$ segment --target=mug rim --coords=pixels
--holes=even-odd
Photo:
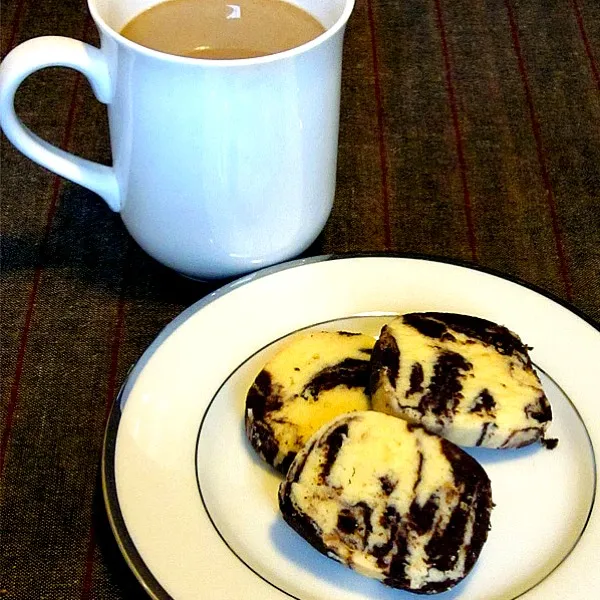
[[[119,44],[147,57],[170,63],[193,65],[215,68],[252,66],[271,63],[299,56],[324,43],[329,39],[333,37],[344,27],[353,11],[356,0],[344,0],[345,4],[342,13],[332,26],[316,37],[303,44],[284,51],[257,57],[229,59],[214,59],[187,57],[167,53],[144,46],[125,37],[109,25],[100,14],[96,6],[96,0],[87,0],[88,8],[93,19],[99,29]],[[152,6],[160,3],[166,0],[158,0]]]

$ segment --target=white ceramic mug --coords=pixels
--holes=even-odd
[[[354,0],[292,0],[322,22],[327,31],[308,43],[288,51],[259,58],[228,60],[191,59],[160,53],[131,42],[117,32],[134,16],[158,0],[88,0],[89,9],[100,33],[101,49],[62,36],[31,39],[11,51],[0,67],[0,125],[11,142],[28,157],[47,168],[99,194],[113,210],[119,211],[127,230],[147,253],[168,266],[190,277],[205,279],[234,276],[291,258],[306,249],[322,231],[333,205],[337,156],[342,49],[345,25],[353,9]],[[72,155],[41,140],[24,126],[14,112],[14,95],[21,82],[34,71],[51,66],[69,66],[82,72],[89,80],[98,100],[107,104],[113,164],[110,168]]]

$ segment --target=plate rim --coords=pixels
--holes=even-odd
[[[105,429],[102,449],[101,466],[101,480],[103,497],[110,527],[124,560],[146,593],[154,600],[176,600],[164,588],[154,576],[136,547],[128,531],[120,506],[116,487],[115,456],[117,436],[123,408],[136,381],[153,354],[170,335],[193,315],[223,296],[254,281],[282,271],[320,262],[369,258],[400,259],[444,264],[459,267],[493,276],[532,291],[561,306],[586,323],[600,334],[600,325],[576,306],[542,287],[496,269],[479,265],[465,260],[417,253],[385,252],[348,252],[313,256],[292,260],[265,268],[230,281],[192,304],[176,316],[160,331],[134,364],[130,368],[114,400]],[[593,501],[588,520],[595,509]]]

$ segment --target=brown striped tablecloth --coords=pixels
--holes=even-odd
[[[464,261],[522,279],[569,303],[597,325],[600,321],[600,2],[596,0],[358,0],[346,34],[337,198],[331,219],[308,255],[363,251],[409,252]],[[111,403],[128,370],[160,330],[182,310],[217,286],[186,281],[150,260],[128,237],[119,219],[95,195],[48,172],[23,157],[2,137],[1,173],[2,281],[2,401],[0,409],[0,599],[117,599],[146,597],[123,562],[107,524],[98,479],[103,431]],[[30,76],[16,98],[19,115],[34,131],[52,143],[96,161],[110,163],[105,108],[95,100],[86,81],[72,70],[52,69]],[[2,3],[2,56],[21,41],[40,35],[65,35],[98,44],[97,34],[82,0],[7,0]]]

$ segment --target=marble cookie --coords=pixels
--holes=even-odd
[[[451,589],[469,573],[476,561],[487,538],[492,507],[491,484],[483,468],[470,456],[453,444],[401,419],[373,411],[350,413],[337,418],[317,432],[297,455],[279,489],[279,506],[285,521],[320,552],[364,575],[377,579],[390,586],[422,594],[432,594]]]
[[[516,334],[506,328],[480,318],[449,313],[408,313],[388,323],[383,329],[372,355],[371,391],[373,408],[424,426],[428,431],[438,434],[459,445],[495,448],[512,448],[525,446],[543,438],[552,417],[551,407],[534,370],[526,347]]]
[[[373,337],[364,334],[344,332],[313,331],[295,337],[267,363],[257,376],[247,395],[245,411],[245,425],[247,436],[256,452],[268,463],[285,474],[294,457],[311,435],[325,423],[340,414],[370,408],[370,399],[365,390],[368,385],[370,369],[370,355],[375,341]]]

